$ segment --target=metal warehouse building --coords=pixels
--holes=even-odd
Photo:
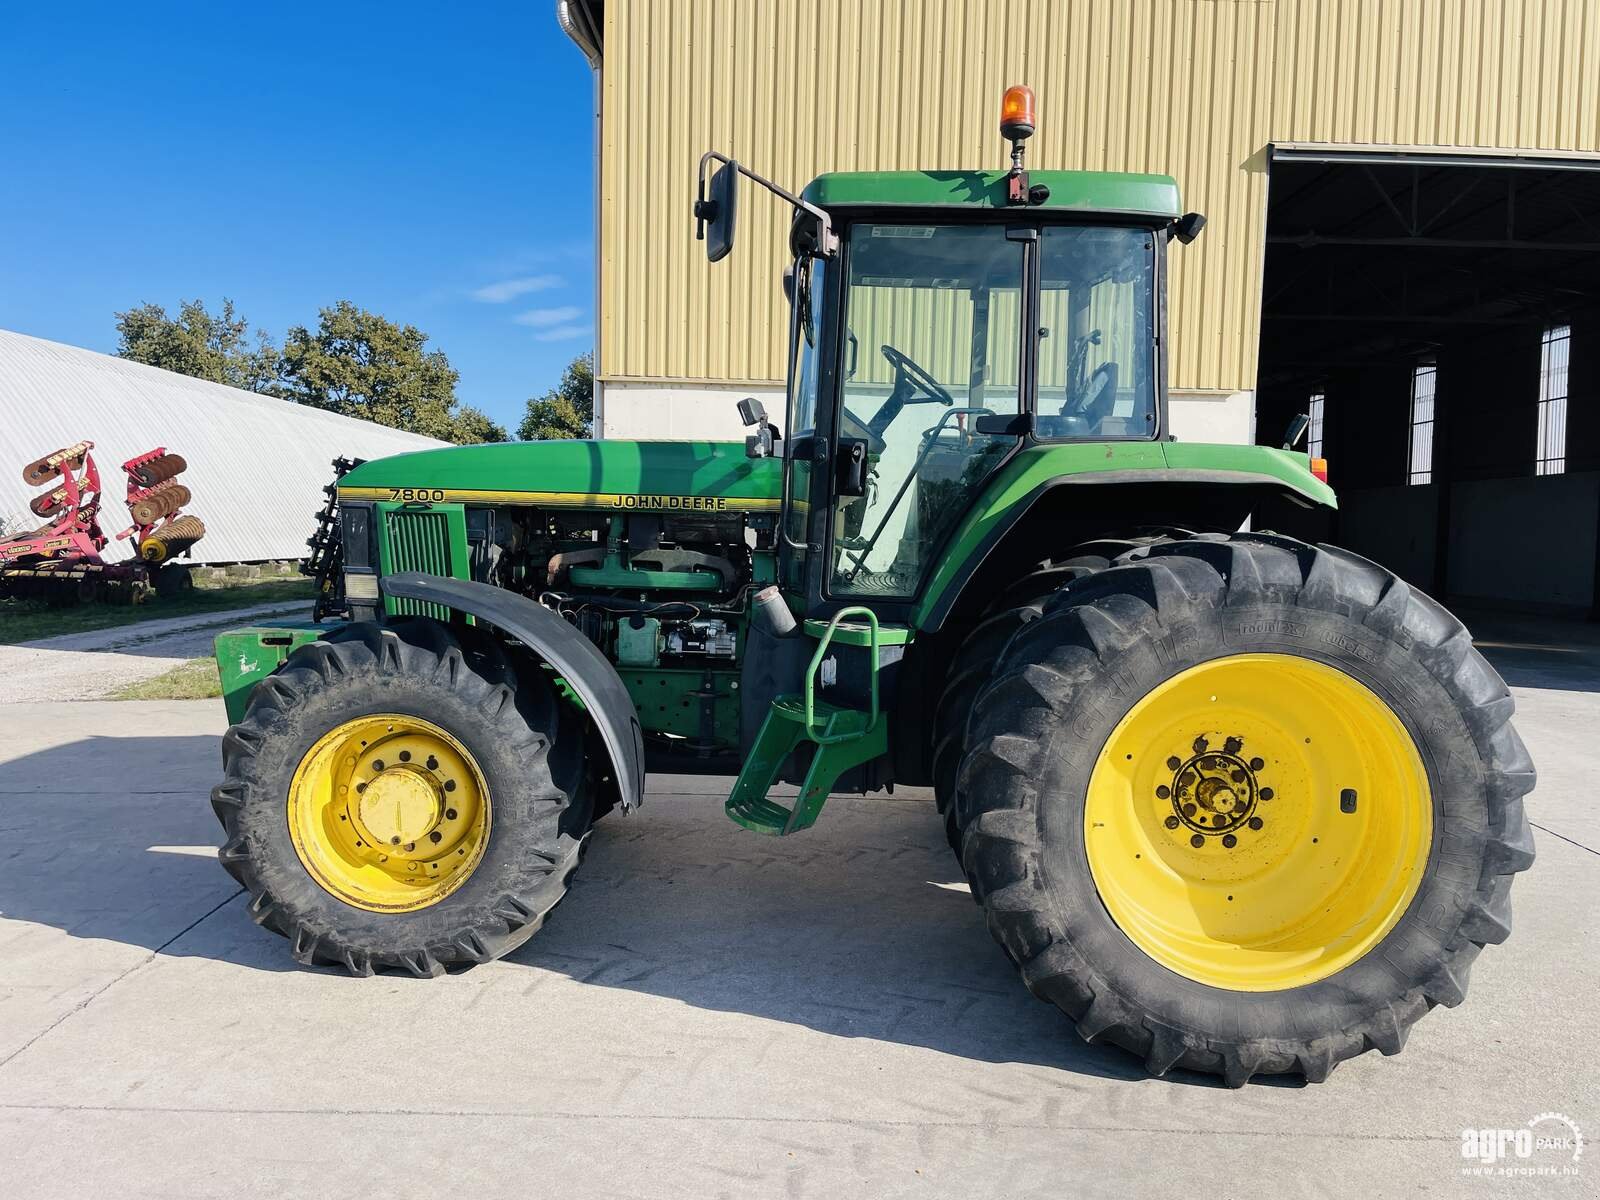
[[[161,444],[184,457],[190,466],[179,478],[194,494],[185,510],[201,518],[208,532],[187,558],[195,563],[242,562],[303,558],[335,456],[374,458],[445,444],[432,439],[74,347],[0,330],[0,427],[8,431],[0,458],[0,517],[23,529],[39,524],[27,506],[45,488],[23,484],[20,472],[25,463],[82,440],[91,440],[105,493],[101,508],[103,529],[111,536],[131,523],[123,498],[127,479],[118,465]],[[113,540],[104,551],[108,560],[132,557],[130,542]]]
[[[1172,255],[1170,377],[1173,433],[1187,440],[1275,442],[1292,413],[1308,411],[1343,507],[1327,528],[1302,530],[1373,555],[1433,592],[1462,601],[1579,613],[1595,612],[1600,499],[1600,0],[762,0],[560,0],[557,18],[594,68],[598,215],[597,423],[604,436],[739,436],[734,399],[753,393],[780,409],[787,324],[779,282],[789,214],[755,194],[742,208],[738,252],[709,268],[689,220],[698,157],[713,147],[796,189],[824,170],[1004,167],[996,113],[1004,86],[1025,81],[1038,93],[1039,130],[1028,150],[1033,167],[1168,172],[1209,223],[1200,240]]]

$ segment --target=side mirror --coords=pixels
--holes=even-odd
[[[1297,413],[1291,419],[1287,425],[1282,446],[1283,450],[1294,450],[1305,436],[1310,424],[1309,414],[1303,413]]]
[[[707,259],[711,262],[719,261],[731,252],[734,240],[737,209],[738,165],[734,162],[722,162],[707,180],[703,173],[700,180],[699,193],[694,206],[694,213],[697,223],[696,238],[706,242]]]
[[[778,431],[768,420],[764,405],[754,397],[747,397],[738,401],[737,407],[742,424],[747,427],[756,427],[756,432],[746,437],[746,454],[748,458],[768,458],[774,455]]]
[[[747,427],[763,424],[767,421],[767,414],[763,404],[754,397],[747,397],[738,401],[737,408],[742,424]]]
[[[1173,224],[1172,228],[1174,236],[1183,244],[1192,243],[1206,225],[1206,218],[1202,214],[1195,212],[1189,212],[1177,219]]]

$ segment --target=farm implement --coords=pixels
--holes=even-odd
[[[126,561],[107,561],[102,554],[111,540],[101,527],[102,482],[92,454],[93,441],[81,441],[25,465],[22,480],[33,486],[48,485],[48,490],[33,498],[28,507],[45,523],[32,530],[0,539],[0,597],[41,598],[64,604],[104,600],[137,604],[152,591],[162,594],[185,589],[190,582],[187,570],[167,565],[204,537],[205,527],[197,517],[180,513],[192,498],[189,488],[175,480],[188,467],[183,457],[158,447],[121,464],[126,477],[126,502],[133,524],[115,535],[116,540],[131,540],[137,555]]]

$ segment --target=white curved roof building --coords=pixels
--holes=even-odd
[[[23,465],[79,440],[91,440],[106,495],[101,508],[101,526],[113,539],[104,552],[108,560],[131,557],[131,544],[114,538],[130,521],[123,499],[126,478],[119,464],[160,445],[183,456],[190,466],[178,479],[192,490],[193,500],[184,510],[201,518],[208,531],[189,556],[194,563],[303,558],[335,456],[376,458],[445,444],[436,440],[74,347],[0,329],[0,518],[31,529],[40,523],[27,506],[43,489],[22,483]]]

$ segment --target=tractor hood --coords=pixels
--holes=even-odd
[[[541,507],[598,508],[665,512],[777,511],[781,486],[781,459],[747,459],[743,443],[700,441],[563,440],[519,443],[501,443],[425,450],[367,462],[346,473],[337,483],[340,501],[367,500],[446,503],[524,504]]]

